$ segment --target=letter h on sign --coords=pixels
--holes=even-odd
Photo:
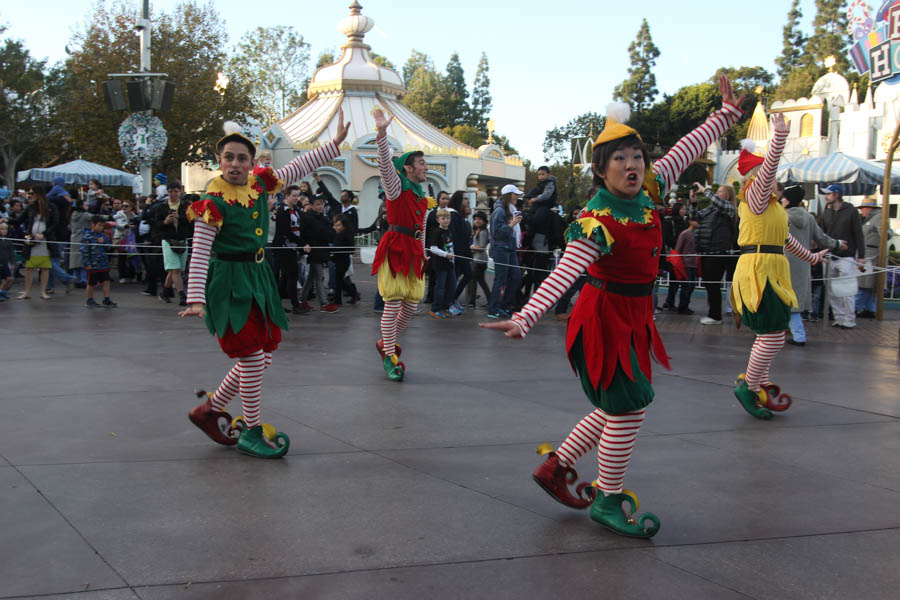
[[[870,73],[872,82],[878,82],[892,77],[891,62],[891,41],[886,41],[870,49]]]

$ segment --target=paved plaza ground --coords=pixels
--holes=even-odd
[[[618,537],[590,521],[587,513],[558,505],[531,481],[540,441],[558,444],[589,408],[563,354],[564,325],[548,317],[522,343],[476,327],[484,310],[441,322],[419,314],[402,339],[408,375],[402,385],[386,381],[375,347],[379,314],[372,311],[372,282],[363,281],[364,302],[337,313],[297,316],[263,383],[263,418],[291,435],[291,451],[284,460],[257,460],[211,442],[186,419],[197,387],[213,389],[231,365],[198,320],[178,320],[175,307],[138,294],[138,286],[115,286],[116,309],[86,309],[83,294],[0,303],[0,411],[0,597],[81,600],[532,598],[897,598],[900,584],[900,382],[897,341],[900,310],[851,331],[812,327],[807,347],[785,347],[773,368],[773,380],[794,396],[794,407],[770,422],[756,421],[737,406],[731,383],[745,366],[752,335],[731,325],[701,327],[704,300],[694,299],[695,316],[660,315],[658,324],[673,360],[673,371],[656,370],[655,395],[625,483],[663,523],[652,541]],[[583,480],[596,477],[596,458],[588,455],[577,465]]]

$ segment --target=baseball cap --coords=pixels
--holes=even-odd
[[[831,184],[823,189],[822,191],[824,194],[833,193],[842,194],[842,189],[841,185],[837,184]]]
[[[525,193],[513,184],[506,184],[501,190],[501,195],[509,194],[510,193],[518,195],[522,195]]]

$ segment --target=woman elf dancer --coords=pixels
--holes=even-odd
[[[256,148],[252,141],[241,133],[236,124],[226,122],[226,134],[216,143],[223,175],[210,182],[203,197],[189,206],[188,217],[195,222],[187,299],[189,308],[179,313],[182,318],[195,315],[204,319],[209,331],[217,336],[221,349],[237,362],[214,393],[198,392],[198,397],[207,396],[204,402],[189,412],[189,419],[214,441],[224,445],[236,445],[244,453],[263,458],[278,458],[287,453],[290,441],[289,436],[260,421],[261,379],[288,325],[273,275],[264,254],[269,224],[268,195],[276,193],[283,185],[300,179],[340,154],[339,146],[348,134],[349,123],[344,123],[342,109],[339,113],[337,132],[332,142],[294,159],[282,168],[274,171],[269,167],[253,168]],[[233,420],[224,408],[237,394],[241,396],[243,416]]]
[[[547,443],[537,449],[548,457],[533,475],[536,482],[556,500],[572,508],[590,508],[590,518],[618,534],[649,539],[659,530],[659,519],[650,512],[636,518],[631,515],[638,507],[637,497],[622,486],[637,434],[653,395],[650,354],[668,369],[669,361],[653,320],[654,305],[652,293],[662,246],[661,219],[653,203],[704,150],[740,118],[742,97],[735,100],[729,80],[723,76],[718,83],[723,100],[722,109],[713,113],[704,123],[684,137],[662,158],[650,166],[647,149],[636,131],[624,124],[631,112],[626,105],[610,105],[604,129],[593,144],[592,167],[597,192],[566,232],[568,244],[559,265],[542,284],[523,309],[506,322],[480,324],[485,328],[500,329],[510,338],[522,338],[544,314],[586,270],[588,279],[570,316],[566,336],[567,354],[595,410],[582,419],[555,453]],[[600,473],[593,487],[581,482],[573,492],[568,488],[579,477],[573,468],[578,458],[596,446]]]
[[[422,151],[408,152],[392,160],[386,132],[394,117],[386,118],[381,108],[376,107],[373,114],[377,131],[378,162],[382,187],[386,195],[386,219],[389,227],[378,244],[371,273],[378,276],[378,290],[385,303],[381,321],[381,337],[376,343],[388,380],[403,381],[406,366],[398,359],[402,349],[396,343],[399,334],[406,328],[424,294],[424,221],[427,210],[434,206],[434,200],[426,196],[420,185],[426,181],[427,165]]]
[[[789,219],[786,211],[774,193],[776,173],[789,129],[782,114],[778,113],[772,119],[773,133],[765,158],[753,154],[752,149],[745,145],[738,162],[739,173],[744,176],[744,186],[739,196],[738,215],[740,219],[738,242],[741,254],[735,271],[731,294],[731,301],[736,322],[745,324],[757,334],[746,371],[738,376],[734,393],[743,408],[754,417],[767,420],[773,417],[772,411],[785,411],[791,406],[791,397],[769,381],[769,371],[772,361],[785,342],[785,330],[789,328],[792,308],[799,305],[792,287],[789,263],[784,253],[786,249],[799,258],[814,265],[819,263],[829,249],[813,254],[789,233]]]

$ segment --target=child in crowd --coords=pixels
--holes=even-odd
[[[9,299],[8,291],[13,282],[12,271],[15,262],[13,242],[9,237],[9,226],[7,222],[0,222],[0,302]]]
[[[330,250],[328,246],[334,238],[334,231],[330,221],[324,214],[324,199],[320,197],[315,197],[310,204],[311,209],[303,213],[300,219],[301,232],[304,239],[312,249],[307,256],[309,272],[300,294],[301,303],[300,308],[303,313],[313,309],[306,300],[314,284],[320,304],[320,312],[336,312],[340,309],[337,304],[327,302],[324,274],[328,262]]]
[[[331,258],[335,266],[335,273],[334,277],[335,283],[333,305],[339,309],[342,304],[342,300],[346,285],[351,286],[346,291],[357,299],[359,295],[356,287],[349,278],[346,278],[346,274],[349,269],[355,243],[352,225],[349,217],[345,213],[333,216],[333,227],[335,232],[334,241],[334,248],[331,252]]]
[[[698,258],[696,254],[695,231],[698,225],[697,219],[690,219],[688,228],[679,234],[674,250],[682,256],[685,270],[686,281],[673,283],[673,289],[680,287],[681,292],[677,310],[679,314],[689,315],[694,313],[689,307],[691,294],[696,286],[698,267]],[[672,293],[673,300],[675,295]]]
[[[87,272],[88,280],[86,289],[87,297],[86,305],[90,308],[101,306],[93,298],[94,286],[102,284],[104,297],[102,305],[106,307],[114,307],[118,305],[110,299],[109,262],[107,252],[111,240],[104,232],[106,218],[102,215],[94,215],[91,219],[90,229],[85,231],[83,235],[81,245],[82,263]]]
[[[451,214],[448,209],[442,208],[437,210],[437,219],[438,227],[428,230],[426,246],[431,254],[431,267],[435,282],[432,309],[429,314],[433,317],[442,319],[451,316],[448,311],[456,285],[455,277],[454,248],[449,227],[451,220]]]
[[[476,307],[477,288],[479,284],[485,296],[486,301],[490,299],[491,288],[487,285],[485,278],[488,262],[487,248],[490,238],[487,228],[487,215],[481,211],[477,211],[473,217],[473,234],[470,248],[473,254],[472,278],[468,284],[466,304]]]

